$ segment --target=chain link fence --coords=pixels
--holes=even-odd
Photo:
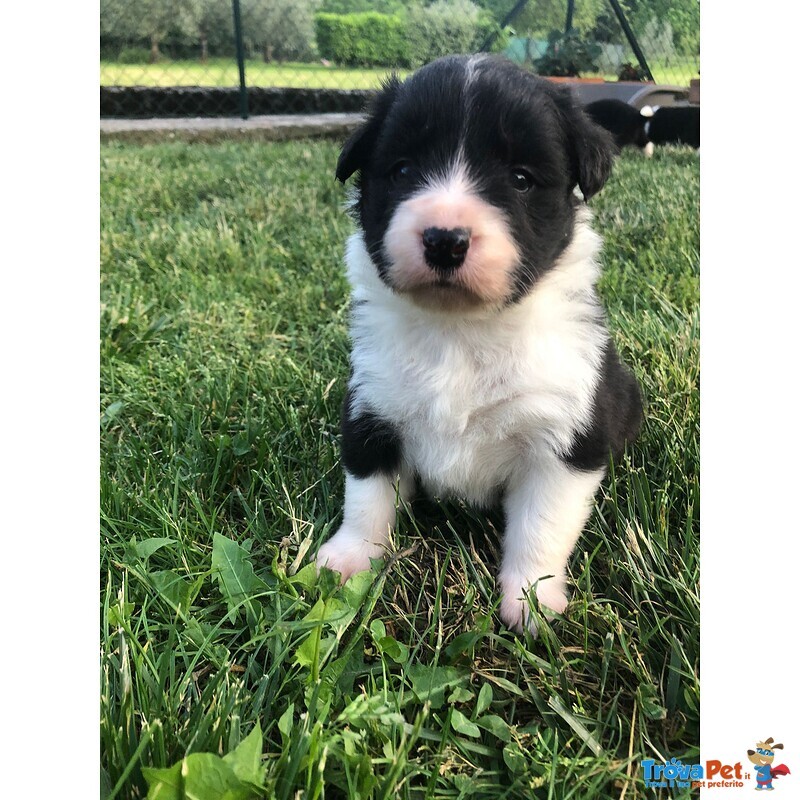
[[[403,75],[437,57],[452,53],[499,52],[541,75],[612,81],[649,81],[685,87],[699,75],[699,0],[412,0],[140,0],[101,0],[101,115],[123,117],[232,116],[252,114],[360,111],[369,95],[390,71]]]

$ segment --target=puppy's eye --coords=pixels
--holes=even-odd
[[[401,183],[411,178],[413,173],[413,167],[410,161],[406,160],[397,161],[391,168],[390,173],[390,179],[396,183]]]
[[[511,184],[514,189],[523,193],[528,191],[534,184],[533,178],[529,172],[521,168],[512,168],[510,175]]]

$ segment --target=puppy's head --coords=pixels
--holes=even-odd
[[[452,57],[432,62],[402,83],[394,78],[384,85],[363,125],[344,144],[335,175],[342,182],[359,172],[357,213],[367,247],[383,282],[425,307],[452,309],[479,306],[501,306],[518,301],[553,264],[570,241],[578,198],[573,194],[576,185],[587,200],[603,186],[611,171],[614,148],[609,135],[586,116],[568,90],[537,77],[504,60],[486,56]]]

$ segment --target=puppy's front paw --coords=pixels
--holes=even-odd
[[[530,591],[529,587],[519,580],[501,579],[501,586],[503,593],[499,611],[501,619],[508,627],[520,634],[526,626],[535,637],[537,632],[526,594]],[[549,620],[556,614],[563,614],[568,604],[568,599],[565,593],[563,580],[550,578],[539,581],[536,586],[536,595],[542,612]]]
[[[362,538],[355,533],[342,528],[330,540],[320,547],[316,561],[318,567],[324,566],[341,574],[341,584],[345,583],[351,576],[371,568],[370,559],[378,559],[384,556],[384,549]]]
[[[503,622],[509,629],[521,634],[526,626],[535,637],[537,634],[537,629],[532,619],[528,602],[526,598],[516,598],[509,594],[504,594],[502,598],[499,610],[500,617]]]
[[[556,614],[563,614],[568,604],[568,599],[564,589],[564,583],[555,578],[551,578],[538,582],[536,590],[536,595],[543,612],[548,618],[552,618],[552,611]]]

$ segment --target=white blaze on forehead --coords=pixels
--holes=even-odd
[[[464,263],[448,275],[449,282],[470,292],[485,302],[496,303],[506,300],[513,293],[513,272],[519,261],[519,254],[503,212],[479,196],[469,176],[463,158],[457,158],[446,175],[430,176],[420,190],[397,206],[384,239],[385,251],[390,262],[388,273],[391,284],[399,291],[418,290],[443,278],[425,262],[422,235],[424,230],[431,227],[444,229],[465,228],[471,231],[470,245]]]

